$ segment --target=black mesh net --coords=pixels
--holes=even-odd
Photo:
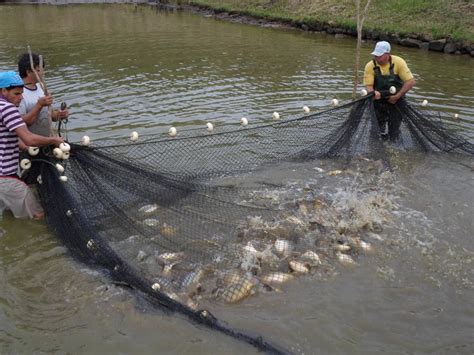
[[[398,122],[386,142],[381,136],[385,121],[375,114],[372,96],[368,97],[322,112],[245,126],[224,124],[204,133],[199,130],[178,130],[177,136],[143,137],[136,141],[93,142],[90,146],[72,144],[69,160],[59,161],[48,152],[35,163],[41,197],[49,227],[78,259],[106,271],[115,282],[136,290],[163,309],[184,314],[195,321],[245,341],[264,351],[286,352],[260,338],[233,330],[215,318],[208,309],[214,302],[235,303],[253,295],[278,289],[298,276],[331,269],[333,260],[352,264],[358,254],[371,246],[363,238],[365,232],[380,228],[376,219],[355,218],[349,203],[340,206],[325,192],[326,180],[351,173],[369,184],[382,179],[384,171],[391,166],[387,149],[397,149],[474,154],[473,144],[446,127],[439,115],[425,110],[419,111],[404,101],[383,111],[386,119]],[[299,176],[300,185],[282,180],[285,171],[295,171]],[[65,168],[66,182],[61,181],[55,163],[61,163]],[[372,208],[383,208],[383,198],[369,203]],[[371,199],[368,192],[359,198]]]

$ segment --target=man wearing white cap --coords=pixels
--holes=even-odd
[[[369,92],[374,92],[374,104],[382,135],[385,134],[385,123],[388,122],[388,133],[391,138],[395,139],[398,135],[402,118],[397,115],[392,105],[396,104],[399,100],[404,99],[404,95],[413,88],[416,82],[405,61],[400,57],[391,54],[391,47],[389,43],[385,41],[376,42],[375,50],[371,53],[374,58],[366,64],[364,72],[364,84]],[[391,87],[395,87],[396,92],[390,96],[382,97],[382,93],[389,93]]]
[[[42,218],[44,214],[42,209],[29,187],[17,177],[19,152],[19,138],[26,144],[32,146],[57,145],[63,142],[62,137],[45,137],[34,134],[29,131],[18,110],[18,106],[22,99],[22,95],[24,83],[17,73],[13,72],[1,72],[0,75],[0,213],[4,209],[10,209],[14,216],[19,218],[26,217],[38,219]]]

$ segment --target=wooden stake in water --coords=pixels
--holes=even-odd
[[[30,67],[35,76],[43,91],[45,95],[48,95],[48,92],[46,84],[44,78],[44,74],[43,59],[42,55],[39,55],[39,64],[40,72],[39,72],[35,69],[32,52],[30,47],[28,44],[27,46],[30,62]],[[53,110],[51,105],[49,105],[48,108],[48,119],[50,123],[50,127],[52,127],[52,116]],[[52,131],[51,132],[50,136],[54,135]]]
[[[365,20],[371,0],[367,0],[362,15],[360,12],[360,0],[356,0],[357,32],[357,36],[356,59],[355,66],[354,75],[355,73],[354,81],[354,85],[352,94],[352,98],[355,99],[357,87],[359,83],[359,75],[360,51],[362,39],[362,32],[363,24]]]

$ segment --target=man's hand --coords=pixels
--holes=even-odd
[[[401,96],[398,94],[394,94],[396,95],[389,96],[387,100],[388,102],[392,104],[396,104],[398,100],[399,100]]]
[[[382,97],[380,92],[376,90],[374,90],[374,99],[376,100],[380,100],[381,98]]]
[[[59,113],[59,119],[65,119],[69,117],[69,112],[66,108],[66,110],[60,110]]]
[[[53,119],[56,121],[66,119],[69,117],[69,112],[66,108],[66,110],[55,110],[53,113]]]
[[[51,137],[56,141],[53,143],[55,146],[59,146],[62,143],[64,143],[64,138],[60,137]]]
[[[52,105],[54,100],[52,95],[47,95],[38,99],[38,101],[37,101],[40,106],[43,107]]]

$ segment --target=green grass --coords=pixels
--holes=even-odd
[[[377,30],[387,32],[405,34],[413,33],[426,35],[435,39],[451,37],[455,40],[466,40],[474,43],[474,2],[470,0],[372,0],[364,26],[365,30]],[[277,19],[285,21],[300,21],[308,23],[322,22],[334,25],[355,28],[356,24],[355,12],[355,0],[194,0],[184,1],[179,2],[203,6],[229,12],[237,12],[268,19]],[[367,0],[361,0],[363,6]]]

